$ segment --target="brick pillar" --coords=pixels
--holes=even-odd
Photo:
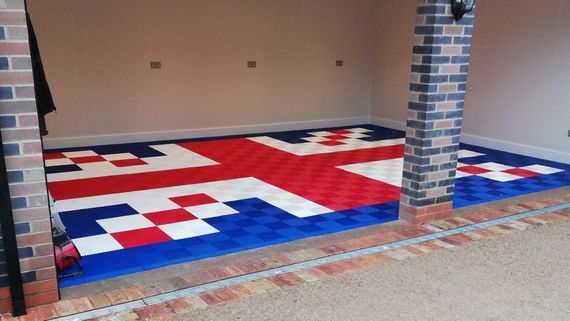
[[[449,217],[451,213],[459,143],[461,129],[472,33],[473,29],[474,11],[456,22],[453,17],[449,0],[418,0],[413,55],[412,73],[409,99],[403,179],[400,207],[400,217],[410,222],[419,224],[427,221]]]
[[[27,306],[34,306],[59,300],[56,272],[54,268],[53,247],[51,237],[51,227],[41,143],[34,94],[33,81],[23,0],[0,0],[0,126],[4,150],[15,224],[24,289]],[[8,287],[8,278],[5,271],[5,260],[3,250],[0,254],[0,312],[7,312],[11,309]]]

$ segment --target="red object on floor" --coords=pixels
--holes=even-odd
[[[55,258],[57,268],[62,271],[71,266],[75,264],[79,261],[81,257],[78,251],[73,242],[70,241],[64,244],[54,246]]]

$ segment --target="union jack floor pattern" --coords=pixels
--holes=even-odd
[[[402,177],[404,133],[372,125],[362,125],[350,127],[293,131],[221,138],[101,146],[47,151],[45,157],[50,191],[67,231],[81,252],[84,271],[82,276],[60,280],[62,287],[128,274],[173,264],[232,253],[255,248],[397,220],[399,192]],[[570,185],[570,169],[569,165],[464,144],[460,146],[454,203],[457,208]]]

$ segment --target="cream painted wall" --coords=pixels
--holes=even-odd
[[[401,128],[406,118],[416,0],[164,0],[159,2],[148,0],[30,0],[30,9],[36,25],[48,75],[59,107],[58,115],[49,115],[50,139],[63,139],[78,136],[119,135],[132,133],[236,126],[230,132],[249,131],[256,124],[285,123],[280,129],[286,129],[296,122],[302,126],[324,119],[366,119],[370,114],[376,123]],[[479,0],[472,54],[463,133],[463,141],[570,162],[570,91],[568,87],[570,72],[570,0]],[[152,70],[147,67],[150,60],[162,60],[164,69]],[[258,60],[258,68],[253,70],[244,67],[248,59]],[[345,58],[345,68],[334,68],[334,60]]]
[[[395,122],[406,122],[407,108],[412,58],[412,50],[416,11],[416,0],[380,0],[376,13],[376,31],[374,57],[372,101],[372,116]],[[404,127],[395,125],[400,129]],[[390,125],[390,122],[383,125]]]
[[[570,162],[570,140],[568,134],[570,124],[570,0],[511,0],[501,1],[481,0],[478,5],[469,79],[469,85],[471,89],[466,98],[463,130],[465,134],[489,138],[561,152],[567,155],[566,161]]]
[[[129,133],[239,126],[273,123],[361,117],[369,118],[372,56],[373,21],[377,0],[209,0],[29,0],[29,7],[39,40],[47,73],[58,108],[58,113],[48,115],[49,140],[82,136],[116,135]],[[161,60],[162,70],[150,70],[150,60]],[[246,69],[246,60],[257,60],[257,69]],[[342,69],[335,66],[336,59],[345,59],[345,65]]]
[[[563,161],[570,162],[570,139],[567,135],[570,127],[570,0],[547,0],[543,1],[529,0],[478,0],[475,32],[473,41],[469,80],[470,91],[467,93],[462,141]],[[408,90],[413,34],[413,10],[416,0],[382,0],[383,10],[379,10],[377,44],[383,40],[386,46],[379,45],[375,52],[374,88],[372,97],[372,115],[375,122],[401,128],[406,119]]]

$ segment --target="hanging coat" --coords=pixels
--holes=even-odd
[[[41,135],[44,136],[48,134],[45,119],[45,115],[56,110],[52,95],[45,74],[39,51],[39,49],[37,41],[30,17],[30,16],[26,11],[26,18],[28,30],[30,51],[31,60],[32,64],[35,94],[38,115],[39,117],[39,126]]]

